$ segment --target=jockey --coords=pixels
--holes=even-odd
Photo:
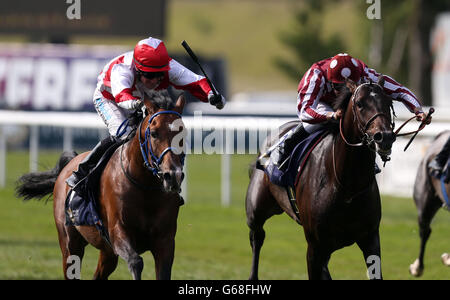
[[[313,64],[303,77],[298,86],[297,107],[297,114],[301,122],[290,134],[285,140],[284,145],[279,145],[278,150],[280,154],[278,161],[280,168],[295,146],[299,142],[306,136],[322,127],[326,123],[330,121],[338,121],[342,116],[342,111],[333,111],[332,106],[333,102],[337,97],[345,85],[345,79],[348,78],[359,84],[371,80],[376,83],[381,74],[370,68],[360,60],[354,58],[347,54],[341,53]],[[385,93],[394,99],[403,103],[408,109],[408,110],[416,115],[418,121],[423,121],[426,117],[416,96],[408,89],[404,87],[389,76],[383,75],[385,79],[384,88]]]
[[[72,188],[89,173],[90,169],[94,166],[109,147],[124,140],[133,128],[127,128],[126,132],[118,133],[120,125],[134,112],[143,106],[144,97],[155,91],[164,91],[171,85],[176,88],[186,90],[203,102],[208,102],[220,109],[224,107],[226,100],[221,94],[214,95],[205,77],[197,75],[170,57],[163,42],[158,39],[150,37],[138,42],[133,51],[130,51],[116,57],[107,63],[98,77],[98,81],[93,100],[95,108],[108,128],[110,136],[98,143],[90,153],[78,166],[78,171],[74,172],[66,181]]]

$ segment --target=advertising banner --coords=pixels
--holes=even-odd
[[[93,111],[92,99],[98,76],[106,63],[111,59],[120,54],[131,50],[127,48],[99,46],[76,46],[45,44],[0,44],[0,109],[47,110],[60,110],[64,111],[77,110]]]

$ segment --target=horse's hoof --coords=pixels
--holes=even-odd
[[[414,263],[409,266],[409,270],[410,274],[416,277],[420,277],[423,273],[423,267],[420,267],[419,259],[416,259]]]
[[[448,253],[444,253],[443,255],[442,253],[441,259],[444,265],[449,266],[450,266],[450,254]]]

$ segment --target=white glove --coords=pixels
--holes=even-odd
[[[208,95],[208,100],[212,106],[213,105],[217,107],[216,108],[220,110],[221,109],[225,106],[226,102],[226,99],[220,94],[214,95],[214,94],[211,90]]]

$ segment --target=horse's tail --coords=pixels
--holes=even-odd
[[[17,180],[15,190],[17,197],[22,198],[26,201],[36,198],[38,200],[42,199],[43,197],[52,193],[56,180],[61,170],[78,154],[73,151],[64,151],[61,155],[56,165],[52,170],[41,172],[34,172],[28,173],[22,176]]]

